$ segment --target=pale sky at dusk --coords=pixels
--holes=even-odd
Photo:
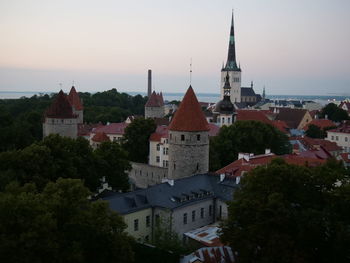
[[[58,91],[60,82],[66,91],[74,80],[79,91],[101,91],[116,87],[120,91],[147,91],[147,69],[153,69],[153,83],[156,90],[167,92],[184,92],[189,84],[189,71],[190,57],[193,62],[192,84],[196,92],[219,93],[220,71],[222,62],[226,60],[231,16],[231,9],[234,8],[235,24],[236,53],[242,69],[242,85],[247,87],[252,79],[255,84],[255,90],[260,93],[264,84],[268,94],[299,94],[326,95],[331,94],[350,95],[350,0],[243,0],[237,1],[213,0],[136,0],[132,1],[106,0],[0,0],[0,91]]]

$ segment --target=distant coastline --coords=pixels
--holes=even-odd
[[[267,95],[267,98],[277,100],[311,100],[322,104],[326,104],[332,101],[341,101],[350,98],[350,96],[330,95]],[[0,99],[17,99],[23,97],[30,97],[36,95],[42,95],[56,93],[51,91],[45,92],[39,92],[33,91],[29,92],[17,91],[0,91]],[[198,100],[200,101],[213,103],[217,102],[220,98],[220,94],[210,93],[197,93]],[[184,94],[185,93],[178,93],[164,92],[163,95],[165,100],[171,101],[174,100],[181,100]],[[139,94],[145,97],[146,93],[144,92],[125,92],[133,96]]]

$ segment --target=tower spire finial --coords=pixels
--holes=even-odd
[[[190,85],[191,87],[192,77],[192,57],[190,60]]]

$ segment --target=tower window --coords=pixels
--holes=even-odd
[[[201,208],[200,213],[200,217],[203,218],[204,218],[204,208]]]
[[[176,164],[174,162],[174,171],[176,168]]]
[[[134,231],[138,231],[139,225],[138,219],[135,219],[134,222]]]
[[[197,141],[200,141],[200,134],[197,134]]]
[[[222,119],[222,122],[224,125],[225,121],[224,116]]]
[[[183,216],[183,224],[187,224],[187,213],[184,213]]]
[[[182,134],[181,137],[181,141],[184,141],[185,139],[185,135]]]
[[[196,169],[198,172],[199,168],[199,163],[197,163]]]
[[[194,209],[192,212],[192,222],[196,221],[195,220],[196,215],[196,211]]]

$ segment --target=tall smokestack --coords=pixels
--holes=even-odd
[[[148,98],[150,98],[152,91],[152,70],[149,69],[148,72]]]

